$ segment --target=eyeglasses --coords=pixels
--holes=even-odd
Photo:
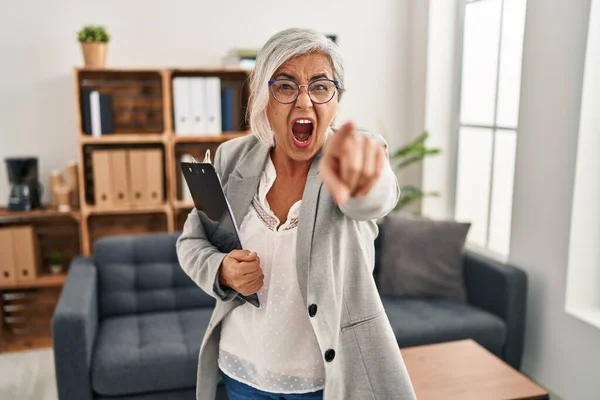
[[[299,96],[300,92],[300,87],[304,86],[307,87],[307,93],[309,97],[314,104],[321,104],[329,102],[334,96],[336,92],[336,89],[339,89],[339,83],[337,80],[321,79],[316,80],[307,85],[300,85],[294,81],[286,79],[269,80],[268,82],[273,96],[275,100],[283,104],[289,104],[295,102]]]

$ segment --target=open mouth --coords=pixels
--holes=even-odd
[[[296,146],[300,148],[305,148],[309,146],[312,140],[313,133],[314,127],[314,122],[310,119],[304,118],[295,119],[292,123],[292,133],[293,141]]]

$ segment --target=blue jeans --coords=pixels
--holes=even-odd
[[[300,394],[286,394],[270,393],[259,390],[231,378],[222,372],[223,381],[225,385],[229,399],[230,400],[323,400],[323,391]]]

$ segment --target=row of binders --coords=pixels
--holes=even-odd
[[[117,150],[92,150],[93,187],[95,204],[97,208],[132,208],[151,205],[161,205],[164,201],[164,186],[163,155],[161,149],[121,149]]]
[[[112,101],[112,94],[101,93],[97,90],[83,89],[81,98],[83,131],[87,134],[97,137],[106,134],[114,133],[114,127]]]
[[[233,81],[223,81],[218,77],[174,77],[173,85],[174,130],[177,135],[199,136],[208,135],[218,135],[223,132],[241,130],[243,129],[243,119],[241,107],[241,83]]]
[[[41,272],[41,260],[38,241],[32,226],[15,226],[0,229],[0,285],[5,286],[28,282],[37,279]]]

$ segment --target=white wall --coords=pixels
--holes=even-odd
[[[577,158],[575,184],[572,213],[566,300],[567,311],[584,319],[600,329],[600,245],[600,224],[591,222],[600,220],[600,181],[598,177],[600,169],[600,156],[598,152],[600,148],[600,72],[600,0],[592,0],[587,46]]]
[[[510,256],[510,262],[526,270],[529,278],[529,283],[525,350],[523,366],[524,371],[565,400],[597,400],[600,395],[600,330],[569,315],[564,310],[571,216],[586,43],[590,4],[590,0],[528,0],[524,45],[519,130],[517,149]],[[597,225],[599,221],[589,221]]]
[[[109,48],[108,65],[151,67],[219,65],[222,57],[231,47],[260,47],[274,32],[292,26],[310,27],[338,35],[338,41],[345,57],[347,94],[342,101],[338,122],[351,118],[360,125],[378,131],[381,122],[390,133],[390,144],[393,149],[404,141],[406,116],[407,42],[408,0],[383,0],[367,4],[362,1],[332,1],[306,0],[301,2],[261,1],[206,1],[182,0],[170,2],[141,0],[85,2],[70,0],[37,1],[36,3],[2,1],[0,20],[0,204],[7,203],[8,189],[4,157],[30,154],[39,157],[42,183],[48,186],[48,175],[52,169],[63,169],[67,161],[76,158],[76,131],[74,98],[73,67],[82,65],[82,59],[75,32],[84,24],[104,24],[114,38]]]
[[[408,4],[406,29],[405,36],[407,40],[406,57],[406,81],[405,92],[398,95],[404,99],[405,105],[405,113],[400,146],[420,135],[425,128],[425,96],[428,49],[428,33],[430,0],[411,0]],[[418,187],[422,186],[423,164],[416,163],[401,171],[398,176],[401,185],[410,185]],[[408,212],[418,212],[422,209],[420,202],[415,202],[404,210]]]
[[[427,192],[436,191],[440,193],[440,197],[429,197],[424,199],[422,211],[424,215],[437,219],[454,218],[454,178],[455,160],[457,156],[457,120],[459,99],[456,94],[459,86],[457,64],[458,45],[457,41],[458,27],[458,9],[460,0],[447,0],[430,2],[428,41],[428,60],[426,72],[426,104],[425,127],[430,135],[429,145],[433,147],[439,147],[442,151],[440,155],[425,159],[423,166],[423,190]]]

